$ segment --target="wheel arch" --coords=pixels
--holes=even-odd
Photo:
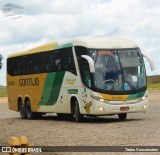
[[[24,103],[23,100],[22,96],[18,96],[17,101],[17,111],[20,111],[19,107],[20,108],[19,106],[21,102],[23,104]]]
[[[25,96],[24,103],[26,104],[27,101],[31,101],[30,100],[29,96]]]
[[[72,95],[70,98],[70,106],[71,112],[72,114],[75,104],[76,99],[78,102],[79,109],[81,114],[82,112],[82,111],[79,99],[78,98],[76,95]]]

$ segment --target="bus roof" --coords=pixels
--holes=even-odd
[[[138,47],[136,43],[132,41],[127,39],[111,37],[93,36],[88,36],[86,37],[82,37],[65,40],[63,40],[61,41],[48,43],[26,51],[12,54],[9,55],[9,57],[13,57],[25,55],[47,51],[54,50],[54,49],[58,49],[66,47],[77,46],[83,46],[88,48],[105,49],[113,49],[136,48]]]

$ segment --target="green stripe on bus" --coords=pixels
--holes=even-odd
[[[39,104],[40,105],[54,105],[57,101],[60,91],[64,76],[65,72],[56,72],[51,73],[48,73],[46,79],[42,95],[41,100]]]
[[[53,48],[56,49],[60,49],[70,47],[74,46],[73,45],[72,43],[66,43],[68,44],[58,45]]]
[[[134,98],[139,98],[144,96],[146,91],[141,92],[136,94],[133,94],[128,96],[129,99]]]

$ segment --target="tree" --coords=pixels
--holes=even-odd
[[[2,60],[3,58],[1,54],[0,55],[0,68],[1,70],[3,63],[2,65]]]

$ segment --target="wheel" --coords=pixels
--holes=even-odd
[[[122,113],[124,114],[118,114],[119,119],[122,120],[126,120],[127,116],[127,113]]]
[[[22,119],[26,119],[26,110],[24,105],[23,104],[22,99],[19,103],[19,108],[18,106],[20,114],[20,115]]]
[[[80,114],[79,107],[77,99],[75,102],[74,111],[74,117],[76,122],[78,123],[82,121],[83,115]]]
[[[26,107],[25,105],[26,109],[26,115],[27,119],[32,119],[34,114],[31,109],[30,101],[28,100],[26,103]]]

